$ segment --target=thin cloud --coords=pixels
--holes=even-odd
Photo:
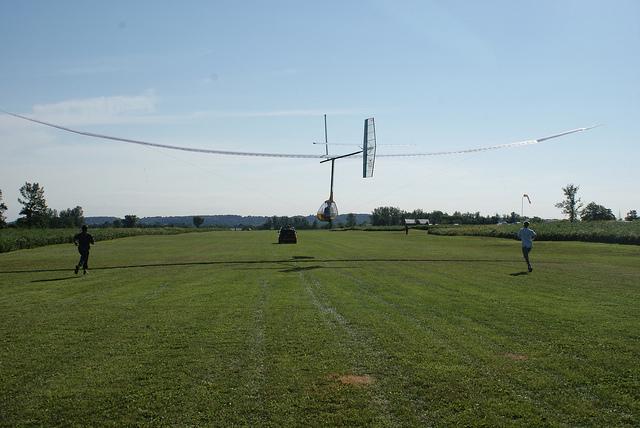
[[[361,110],[351,109],[290,109],[286,110],[275,110],[253,111],[216,111],[212,110],[196,112],[190,115],[194,118],[209,117],[232,118],[246,118],[269,117],[298,117],[321,116],[324,114],[333,115],[353,115],[360,114]]]
[[[212,73],[202,79],[201,80],[202,83],[207,84],[211,84],[217,82],[219,79],[219,75],[216,73]]]
[[[157,98],[152,91],[142,95],[126,96],[108,96],[80,99],[72,99],[50,104],[35,104],[32,109],[34,117],[46,120],[69,124],[78,125],[126,123],[136,122],[140,118],[154,113],[156,109]]]
[[[120,72],[124,70],[124,68],[120,66],[107,64],[96,64],[92,65],[86,65],[74,67],[67,68],[59,70],[59,73],[63,75],[75,76],[88,75],[108,73],[115,73]]]
[[[295,68],[283,68],[285,69],[277,70],[276,73],[278,75],[291,76],[299,73],[299,70]]]
[[[123,125],[169,123],[178,124],[220,118],[252,118],[317,117],[327,114],[333,116],[347,116],[363,114],[363,109],[285,109],[263,110],[204,110],[173,114],[156,114],[158,98],[152,90],[140,95],[122,95],[63,100],[59,102],[46,104],[37,104],[32,107],[32,111],[23,114],[32,118],[66,126]],[[21,129],[26,127],[24,123],[8,116],[0,115],[0,126],[5,129]]]

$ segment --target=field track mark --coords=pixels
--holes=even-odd
[[[410,314],[402,307],[374,293],[368,288],[366,283],[355,275],[346,270],[339,273],[354,283],[366,298],[379,304],[390,310],[388,311],[380,311],[379,314],[382,318],[388,321],[393,321],[389,313],[393,312],[397,314],[415,328],[422,331],[426,331],[431,339],[436,342],[443,348],[447,347],[447,343],[442,339],[436,337],[436,330],[431,327]],[[426,404],[422,401],[418,402],[412,401],[411,403],[417,416],[425,426],[431,425],[426,413],[428,409],[424,409]],[[403,370],[401,363],[396,363],[396,372],[393,376],[404,384],[410,385],[412,383],[410,374]],[[392,360],[393,356],[388,356],[387,359]]]
[[[266,383],[265,364],[265,324],[265,308],[267,303],[269,290],[269,285],[268,281],[261,279],[259,284],[260,290],[253,317],[253,341],[249,344],[251,351],[249,361],[251,365],[247,382],[248,392],[248,399],[252,400],[254,408],[248,420],[249,424],[253,426],[265,425],[268,421],[268,413],[265,409],[265,387]]]
[[[300,272],[300,279],[313,304],[323,316],[326,323],[333,330],[338,328],[345,332],[355,346],[351,347],[354,362],[353,373],[359,375],[371,375],[371,369],[375,369],[376,374],[386,372],[380,367],[380,363],[388,360],[390,356],[382,351],[365,333],[360,331],[355,327],[331,305],[322,301],[314,290],[322,286],[317,279],[308,277],[304,272]],[[381,389],[382,378],[375,379],[369,388],[372,393],[375,402],[381,410],[382,421],[384,426],[401,426],[400,422],[390,410],[389,405],[389,400],[386,396],[387,392]],[[375,368],[365,362],[374,362]]]

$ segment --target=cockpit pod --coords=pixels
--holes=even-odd
[[[326,200],[320,207],[317,212],[316,216],[318,220],[322,221],[326,221],[326,222],[334,220],[338,215],[338,211],[336,203],[332,200]]]

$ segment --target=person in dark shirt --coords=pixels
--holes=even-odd
[[[95,244],[94,239],[91,234],[87,233],[87,226],[83,224],[82,231],[74,236],[74,243],[78,248],[80,254],[80,258],[78,263],[75,267],[74,272],[77,274],[81,266],[83,269],[83,274],[87,274],[90,245]]]

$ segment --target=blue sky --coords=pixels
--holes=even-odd
[[[523,192],[532,196],[524,215],[562,218],[554,204],[563,198],[561,187],[577,183],[583,202],[596,202],[623,214],[640,206],[636,184],[640,122],[640,3],[633,1],[544,1],[528,3],[506,1],[326,2],[192,2],[0,1],[0,108],[81,130],[161,143],[211,149],[321,154],[324,149],[311,143],[323,139],[323,114],[327,113],[329,142],[359,144],[365,117],[375,116],[380,153],[444,151],[515,142],[600,123],[603,127],[537,145],[471,154],[418,158],[377,158],[374,178],[363,180],[357,159],[336,162],[335,200],[341,213],[366,212],[385,204],[408,210],[479,211],[483,214],[520,212]],[[0,185],[10,221],[19,216],[18,190],[26,181],[43,184],[49,206],[58,210],[81,205],[87,216],[240,214],[245,215],[311,215],[328,196],[330,167],[315,160],[236,158],[153,149],[73,135],[0,114]],[[330,152],[337,155],[356,148],[334,145]]]

